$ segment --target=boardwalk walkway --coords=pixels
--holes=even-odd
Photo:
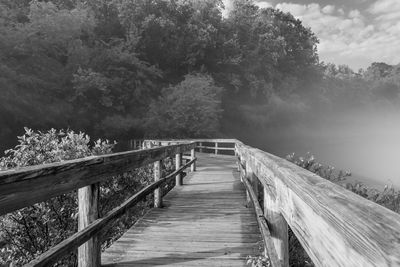
[[[197,171],[188,175],[185,179],[183,187],[173,189],[164,199],[164,208],[158,209],[153,209],[141,219],[116,242],[102,254],[102,266],[109,266],[222,266],[246,266],[246,256],[251,255],[258,255],[260,236],[254,211],[245,207],[245,190],[239,178],[233,157],[212,155],[199,153]]]

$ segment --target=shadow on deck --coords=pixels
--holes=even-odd
[[[102,254],[102,266],[198,266],[246,266],[246,256],[259,254],[259,241],[261,240],[256,218],[253,209],[246,208],[246,191],[240,180],[235,164],[235,158],[230,156],[218,156],[199,153],[197,171],[188,175],[185,179],[183,187],[175,187],[164,199],[164,208],[152,209],[118,240]]]

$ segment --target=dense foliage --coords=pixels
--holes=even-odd
[[[33,259],[77,231],[77,220],[78,212],[76,192],[71,192],[19,210],[0,217],[0,264],[6,264],[12,262],[18,266]],[[53,129],[47,132],[36,132],[26,128],[24,134],[18,138],[19,144],[15,148],[6,151],[6,156],[0,159],[0,168],[4,169],[56,162],[80,158],[93,155],[98,155],[110,153],[114,145],[106,140],[98,140],[90,143],[90,139],[85,133],[76,133],[72,131],[57,131]],[[112,177],[101,183],[100,192],[100,215],[102,216],[125,200],[153,180],[152,168],[145,166],[116,177]],[[138,204],[102,233],[103,248],[108,246],[139,218],[151,205],[152,201],[150,197],[147,201]],[[56,266],[77,266],[76,258],[74,253],[57,262]],[[172,162],[164,161],[163,172],[170,172],[173,166]],[[172,186],[167,185],[165,192]]]
[[[121,139],[154,135],[155,124],[146,122],[163,121],[157,103],[172,104],[169,109],[185,102],[187,108],[197,104],[199,111],[208,113],[190,120],[190,114],[182,122],[182,113],[185,108],[181,106],[181,112],[172,112],[170,120],[180,120],[180,124],[169,123],[167,128],[157,127],[166,131],[155,131],[159,137],[179,133],[179,136],[211,136],[221,132],[220,119],[227,114],[232,114],[231,101],[259,99],[262,104],[275,92],[289,93],[292,85],[317,63],[316,44],[317,40],[313,33],[290,15],[274,9],[259,9],[250,1],[236,1],[230,17],[222,18],[222,1],[175,1],[151,0],[141,1],[123,0],[107,1],[103,0],[87,1],[20,1],[2,0],[0,18],[0,109],[3,128],[1,135],[3,146],[9,146],[21,127],[26,125],[44,130],[52,127],[82,129],[94,136],[103,136]],[[190,103],[183,100],[177,92],[186,88],[182,98],[189,99]],[[175,91],[175,99],[165,95]],[[193,129],[182,132],[182,125]],[[190,100],[201,96],[204,100]],[[204,85],[214,89],[205,90]]]

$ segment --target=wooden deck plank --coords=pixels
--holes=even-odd
[[[234,157],[218,156],[201,154],[198,158],[197,172],[191,173],[185,179],[183,187],[174,188],[163,200],[164,207],[160,209],[152,209],[107,250],[102,255],[102,266],[113,267],[149,266],[246,266],[246,256],[259,254],[259,243],[261,239],[256,219],[253,210],[246,207],[245,192],[235,169]]]

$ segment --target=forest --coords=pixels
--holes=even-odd
[[[99,0],[88,1],[68,0],[36,1],[23,0],[19,1],[1,0],[0,5],[0,122],[2,126],[0,151],[15,146],[16,135],[21,135],[25,126],[44,131],[51,128],[81,130],[94,137],[101,137],[119,141],[147,137],[198,137],[231,136],[251,139],[241,129],[243,124],[252,129],[271,128],[301,121],[323,111],[379,101],[394,103],[398,101],[400,78],[400,66],[391,66],[384,63],[374,63],[365,70],[353,71],[347,66],[339,66],[319,61],[317,47],[318,39],[312,31],[291,15],[271,8],[261,10],[250,0],[236,0],[228,16],[222,16],[223,1],[173,1],[151,0],[142,1],[120,0],[109,1]]]
[[[344,113],[358,107],[383,107],[397,110],[400,102],[400,66],[377,62],[365,69],[353,70],[349,67],[320,61],[317,48],[318,36],[292,15],[273,8],[260,8],[251,0],[234,0],[232,8],[227,15],[223,15],[224,3],[218,0],[43,0],[0,0],[0,141],[0,152],[20,144],[0,160],[0,169],[46,163],[108,153],[125,149],[126,140],[146,138],[183,138],[232,137],[257,147],[260,134],[267,136],[309,126],[329,114]],[[5,242],[11,242],[15,235],[2,231],[0,238],[0,245],[4,250],[0,262],[6,264],[17,258],[17,265],[28,262],[76,230],[76,196],[71,193],[14,213],[1,220],[3,224],[13,225],[19,239],[7,247]],[[115,198],[114,202],[120,201],[151,179],[151,170],[144,168],[111,180],[102,186],[104,213],[112,207],[107,198]],[[103,235],[103,248],[112,243],[111,237],[149,207],[150,203],[144,203],[117,224],[117,228]],[[314,159],[298,160],[293,156],[290,160],[303,167],[315,172]],[[387,207],[398,212],[400,197],[396,197]],[[74,254],[58,266],[76,264]],[[27,229],[35,228],[32,236],[41,237],[33,243]],[[376,203],[385,204],[386,199],[374,194]],[[91,146],[89,138],[79,131],[87,133],[94,140],[102,138]],[[118,178],[124,188],[122,194],[115,182]],[[36,144],[45,148],[46,154],[36,149]],[[353,191],[361,195],[365,192],[354,187]],[[45,221],[34,228],[38,221]]]

